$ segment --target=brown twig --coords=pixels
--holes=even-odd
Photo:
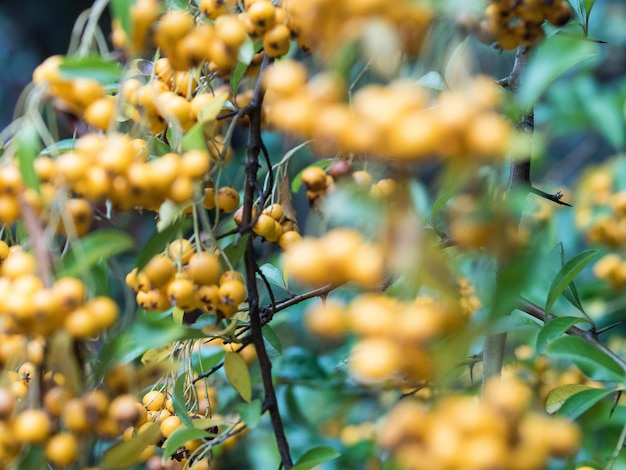
[[[265,397],[263,407],[269,412],[273,430],[281,460],[281,466],[288,470],[292,468],[293,464],[278,405],[271,372],[272,365],[266,350],[262,332],[261,308],[259,304],[259,294],[256,281],[256,274],[258,270],[255,249],[252,237],[248,237],[244,256],[250,320],[250,336],[256,350],[260,368]],[[246,179],[244,193],[244,206],[241,226],[250,229],[252,220],[252,211],[258,186],[259,156],[263,148],[261,133],[261,109],[264,95],[258,79],[251,102],[239,112],[248,116],[250,120],[249,135],[245,168]],[[271,61],[266,56],[262,62],[260,76]]]

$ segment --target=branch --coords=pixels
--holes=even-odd
[[[584,330],[575,326],[571,326],[566,332],[567,334],[578,337],[584,340],[588,343],[596,347],[616,361],[626,374],[626,361],[625,361],[602,343],[598,338],[598,333],[592,330]],[[545,323],[546,322],[556,317],[554,314],[548,313],[541,307],[524,298],[520,297],[517,303],[516,308]]]
[[[259,305],[259,294],[256,281],[256,274],[259,269],[257,264],[253,238],[248,236],[244,257],[250,321],[251,338],[256,350],[261,373],[265,397],[264,406],[269,412],[273,430],[281,460],[281,466],[288,470],[292,468],[293,464],[278,405],[271,372],[272,365],[266,350],[262,332],[261,309]],[[244,206],[241,226],[251,230],[252,212],[255,196],[258,186],[257,178],[259,169],[259,154],[264,147],[261,136],[261,110],[263,99],[263,90],[260,84],[261,78],[257,82],[251,102],[240,111],[249,116],[250,121],[249,136],[245,169],[246,180],[244,194]],[[263,61],[261,68],[260,77],[270,61],[266,56]]]

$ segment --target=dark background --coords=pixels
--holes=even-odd
[[[66,54],[69,45],[73,26],[80,13],[92,6],[92,0],[64,0],[60,1],[48,0],[0,0],[0,129],[6,127],[12,119],[14,107],[21,92],[29,82],[34,68],[46,58],[55,54]],[[101,24],[104,28],[109,28],[109,19],[103,17]]]

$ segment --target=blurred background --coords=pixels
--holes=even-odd
[[[77,17],[92,5],[91,0],[64,0],[57,2],[38,0],[8,1],[4,0],[0,2],[0,74],[0,130],[11,122],[16,102],[21,92],[31,79],[32,71],[44,59],[52,55],[66,53],[69,45],[73,27]],[[110,29],[108,18],[104,18],[100,26]]]

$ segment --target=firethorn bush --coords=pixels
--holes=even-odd
[[[15,111],[15,119],[0,135],[0,468],[271,469],[512,470],[625,468],[626,408],[622,395],[626,382],[626,344],[622,337],[626,275],[626,167],[624,162],[626,74],[614,55],[624,36],[625,8],[618,0],[503,0],[465,2],[416,0],[97,0],[77,21],[68,53],[49,57],[36,67]]]

